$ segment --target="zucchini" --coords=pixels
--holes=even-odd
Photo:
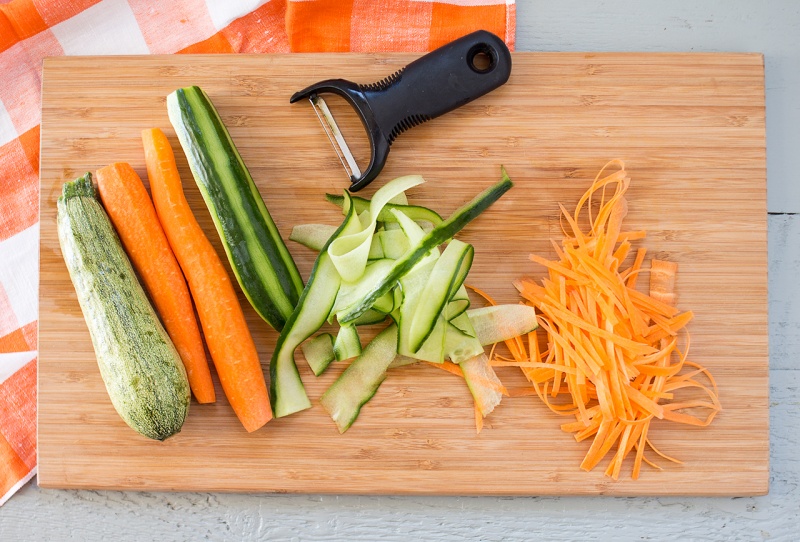
[[[64,184],[62,194],[57,203],[57,227],[60,246],[90,334],[101,375],[114,408],[130,428],[145,436],[159,441],[179,432],[187,416],[190,402],[190,389],[184,365],[139,282],[116,233],[98,199],[89,172],[82,177]]]
[[[355,303],[340,319],[340,323],[349,323],[357,318],[372,306],[376,300],[394,287],[399,279],[408,272],[422,259],[438,246],[454,237],[461,230],[510,189],[514,185],[503,169],[503,177],[500,182],[490,187],[477,196],[470,202],[457,210],[445,221],[438,225],[410,248],[400,259],[396,260],[393,268],[389,274],[367,294]]]
[[[168,114],[187,159],[194,178],[209,210],[236,278],[249,302],[260,316],[276,330],[281,330],[297,303],[303,288],[302,278],[272,219],[256,186],[234,143],[209,98],[198,86],[177,89],[167,97]]]

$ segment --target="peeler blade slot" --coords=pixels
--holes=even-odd
[[[317,94],[313,94],[308,98],[327,136],[346,172],[351,179],[361,178],[362,173],[345,140],[331,112],[323,98]]]

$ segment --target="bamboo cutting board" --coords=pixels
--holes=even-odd
[[[475,262],[467,282],[491,293],[500,302],[519,301],[511,281],[522,276],[542,277],[543,269],[528,260],[531,251],[552,258],[551,237],[560,240],[558,202],[571,209],[607,160],[624,158],[632,180],[627,228],[646,229],[648,254],[678,262],[679,308],[693,310],[691,359],[710,368],[717,380],[724,410],[708,429],[654,422],[650,437],[663,452],[685,461],[681,466],[661,460],[662,472],[644,466],[640,481],[630,481],[630,464],[618,482],[603,476],[606,462],[589,474],[577,467],[589,446],[558,429],[563,421],[532,397],[506,398],[476,436],[471,398],[462,380],[423,365],[394,369],[348,433],[340,435],[316,400],[344,367],[339,363],[321,378],[313,377],[299,351],[296,357],[314,407],[247,435],[235,418],[219,387],[216,405],[193,405],[183,432],[161,444],[138,436],[117,417],[104,389],[83,318],[59,250],[55,226],[56,202],[62,183],[114,161],[128,161],[145,177],[140,130],[159,125],[179,149],[165,110],[165,96],[177,87],[198,84],[211,96],[246,161],[285,239],[294,224],[312,222],[338,223],[342,217],[322,196],[346,188],[345,176],[309,105],[287,103],[292,92],[320,79],[343,77],[366,83],[383,78],[414,58],[408,55],[167,56],[47,59],[44,66],[41,144],[41,272],[39,385],[39,482],[43,487],[388,494],[500,494],[729,495],[764,494],[768,488],[767,266],[764,73],[761,54],[518,54],[509,83],[494,93],[399,137],[379,180],[363,192],[369,197],[381,182],[402,174],[422,173],[429,182],[411,192],[411,200],[448,214],[498,178],[501,163],[517,185],[458,237],[476,246]],[[219,240],[182,156],[178,151],[187,196],[202,226],[222,255]],[[277,336],[241,299],[266,370]],[[306,279],[314,257],[308,249],[288,243]],[[497,370],[509,388],[525,385],[517,369]],[[358,129],[352,118],[344,118],[345,131]]]

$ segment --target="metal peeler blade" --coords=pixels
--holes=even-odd
[[[362,174],[360,169],[347,144],[335,120],[324,99],[318,95],[311,95],[309,100],[324,130],[349,178],[360,178]]]

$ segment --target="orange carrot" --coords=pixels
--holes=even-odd
[[[650,272],[650,293],[651,297],[669,305],[675,305],[676,297],[674,292],[677,269],[677,264],[673,262],[665,261],[652,258]]]
[[[642,463],[655,466],[644,454],[646,448],[670,461],[676,461],[661,453],[651,442],[650,422],[655,418],[688,425],[707,426],[721,409],[715,382],[707,370],[687,360],[689,339],[685,327],[693,317],[692,311],[682,312],[675,308],[675,282],[677,264],[653,259],[650,269],[650,295],[645,295],[634,288],[646,254],[643,248],[638,249],[633,265],[627,269],[620,269],[631,248],[631,241],[644,238],[645,232],[623,232],[621,223],[627,212],[626,192],[630,182],[622,162],[615,161],[604,167],[571,215],[561,208],[567,226],[561,248],[556,245],[556,262],[531,254],[531,260],[545,267],[547,275],[540,286],[529,279],[518,280],[515,285],[524,299],[539,310],[539,324],[548,336],[548,350],[540,353],[535,335],[529,337],[530,357],[515,343],[508,343],[514,361],[493,361],[493,365],[515,365],[520,367],[532,386],[534,393],[555,413],[574,417],[575,421],[560,426],[579,441],[593,437],[580,468],[591,470],[615,448],[605,474],[615,479],[619,478],[624,460],[634,451],[632,478],[638,478]],[[694,390],[701,398],[676,399],[675,392]],[[681,410],[706,409],[708,414],[702,419]],[[588,232],[581,225],[584,206],[589,220]],[[678,346],[679,334],[686,335],[686,345],[682,352]],[[604,177],[602,172],[611,165],[618,165],[618,170]],[[701,383],[695,378],[702,374],[709,380],[710,387]],[[600,200],[596,210],[592,206],[598,195]],[[685,366],[695,369],[685,373]]]
[[[238,418],[248,432],[254,431],[273,419],[265,380],[257,351],[231,280],[220,259],[197,222],[185,198],[173,151],[165,135],[158,128],[142,131],[147,167],[157,212],[168,239],[185,274],[195,303],[207,344],[225,394]]]
[[[172,251],[157,216],[150,198],[140,178],[128,163],[115,163],[98,170],[96,177],[101,200],[137,272],[141,278],[185,366],[191,389],[199,403],[214,403],[215,392],[200,332],[185,279]]]

